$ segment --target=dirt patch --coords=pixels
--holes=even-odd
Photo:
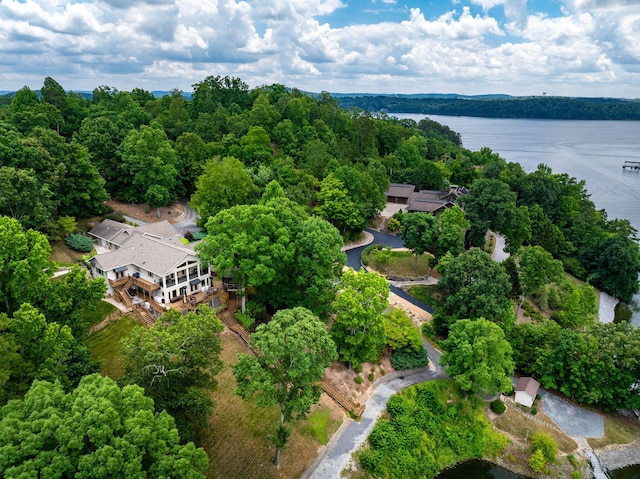
[[[147,223],[152,223],[164,220],[168,220],[172,223],[179,221],[185,214],[184,206],[178,202],[172,203],[166,207],[152,208],[145,204],[135,204],[113,199],[106,202],[105,204],[114,210],[123,214]]]

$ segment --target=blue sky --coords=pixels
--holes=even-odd
[[[125,91],[137,87],[152,90],[192,90],[192,85],[210,75],[238,76],[252,87],[275,83],[310,91],[389,93],[435,93],[536,95],[597,96],[640,98],[640,0],[192,0],[0,0],[0,90],[13,90],[25,85],[39,89],[47,75],[54,78],[67,89],[91,90],[103,84]]]

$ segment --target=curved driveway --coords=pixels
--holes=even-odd
[[[393,248],[400,248],[404,247],[404,241],[400,238],[396,236],[382,233],[372,229],[367,229],[367,232],[371,233],[374,238],[372,244],[379,244],[384,247],[389,246]],[[390,284],[390,291],[407,301],[416,306],[423,309],[432,314],[436,311],[433,308],[411,296],[402,289]],[[347,265],[357,271],[361,269],[361,256],[362,252],[368,245],[346,251],[347,257]]]

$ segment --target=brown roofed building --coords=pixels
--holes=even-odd
[[[529,407],[532,406],[540,387],[539,382],[530,377],[521,377],[516,385],[514,389],[515,393],[514,401],[519,404]]]

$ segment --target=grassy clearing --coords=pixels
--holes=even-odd
[[[92,307],[86,307],[83,311],[80,317],[80,321],[87,329],[99,323],[109,315],[115,311],[116,307],[112,304],[101,300],[96,301]]]
[[[278,423],[279,414],[277,407],[265,409],[258,407],[254,400],[244,401],[234,393],[236,385],[230,366],[236,362],[238,353],[247,351],[243,343],[232,333],[225,331],[221,336],[223,349],[222,354],[224,369],[218,376],[218,388],[213,397],[216,403],[214,412],[209,421],[209,435],[203,439],[202,444],[208,455],[210,465],[207,474],[207,478],[242,479],[264,478],[291,478],[300,477],[317,455],[322,442],[327,440],[340,425],[342,416],[341,411],[316,406],[312,411],[311,419],[291,424],[292,432],[289,442],[281,452],[280,465],[278,471],[272,464],[275,450],[266,436],[274,433]]]
[[[417,260],[417,268],[415,256],[409,251],[396,251],[385,249],[370,249],[368,257],[369,267],[384,275],[389,275],[407,277],[417,277],[428,276],[431,270],[429,263],[431,256],[427,254],[420,255]]]
[[[592,438],[588,439],[589,445],[593,448],[600,448],[614,444],[628,444],[640,437],[640,424],[635,420],[618,416],[605,416],[605,434],[603,438]]]
[[[94,360],[99,360],[102,364],[102,369],[101,373],[114,379],[120,378],[124,373],[121,354],[120,356],[120,341],[129,335],[132,330],[137,327],[142,327],[140,322],[134,315],[127,315],[87,338],[85,342],[89,348],[91,355]]]
[[[60,266],[71,266],[82,261],[82,257],[91,254],[95,254],[95,251],[88,253],[79,252],[72,249],[67,246],[64,240],[51,242],[51,252],[50,259]]]
[[[444,305],[443,295],[439,291],[437,285],[417,285],[409,288],[408,293],[415,298],[423,302],[436,308],[437,309],[441,309]]]
[[[570,454],[576,449],[577,445],[573,440],[563,433],[560,433],[548,427],[538,423],[526,417],[514,410],[514,406],[509,404],[505,413],[496,418],[493,422],[498,429],[508,434],[513,438],[524,444],[535,430],[541,430],[551,435],[556,441],[558,445],[558,450],[566,454]],[[542,414],[538,414],[536,417],[547,422],[552,422],[549,418]]]

